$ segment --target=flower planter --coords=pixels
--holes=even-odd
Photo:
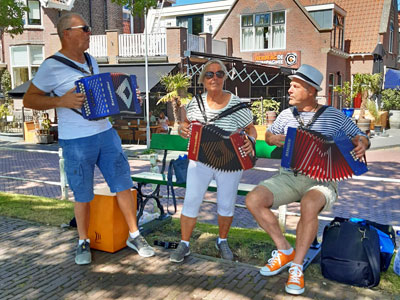
[[[342,111],[347,117],[352,118],[352,117],[354,113],[354,108],[342,108]]]

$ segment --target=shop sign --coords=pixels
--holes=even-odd
[[[298,68],[300,65],[300,51],[278,51],[276,52],[267,52],[253,53],[253,61],[256,62],[270,65],[274,65],[293,68]]]

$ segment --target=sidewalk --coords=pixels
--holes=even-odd
[[[186,258],[184,264],[169,263],[169,251],[162,248],[156,247],[156,256],[151,258],[142,258],[128,247],[113,254],[92,250],[93,262],[90,266],[79,266],[74,264],[74,254],[77,236],[76,230],[71,230],[45,226],[15,219],[0,217],[0,300],[15,299],[135,299],[208,299],[212,300],[227,299],[231,300],[240,299],[364,299],[395,299],[376,290],[357,288],[325,280],[319,282],[306,272],[306,292],[301,296],[292,296],[285,293],[284,286],[287,279],[287,271],[271,278],[261,276],[257,267],[240,263],[234,263],[209,257],[193,254]]]

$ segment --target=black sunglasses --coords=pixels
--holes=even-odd
[[[78,25],[80,26],[75,26],[67,28],[66,30],[77,29],[82,29],[82,31],[86,33],[91,32],[91,27],[87,25]]]
[[[218,78],[223,78],[225,76],[225,72],[221,70],[216,72],[215,73],[211,71],[209,71],[205,73],[205,77],[208,79],[212,79],[214,77],[214,73],[217,77]]]

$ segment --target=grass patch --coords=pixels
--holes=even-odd
[[[0,216],[12,217],[57,226],[70,221],[73,216],[73,203],[69,201],[42,197],[12,194],[0,192]],[[247,263],[258,266],[264,265],[271,253],[275,248],[269,236],[263,231],[259,229],[235,228],[230,229],[229,238],[229,243],[234,255],[234,259],[240,262]],[[218,235],[218,226],[205,223],[197,223],[191,238],[191,251],[196,253],[214,257],[219,257],[218,253],[215,247],[215,241]],[[178,219],[173,218],[171,223],[167,224],[158,230],[145,237],[149,243],[153,245],[154,240],[174,242],[180,241],[180,223]],[[373,288],[393,295],[398,295],[400,288],[400,277],[393,272],[394,255],[388,271],[381,273],[381,279],[379,287]],[[305,274],[305,278],[316,278],[321,282],[327,280],[321,275],[319,264],[312,264],[307,270]],[[289,242],[293,245],[295,244],[295,236],[291,235],[286,235]]]
[[[58,226],[64,223],[68,223],[74,215],[73,209],[74,205],[72,202],[68,201],[50,198],[34,196],[4,193],[0,192],[0,215],[10,217],[18,218],[31,221],[43,223],[49,225],[54,225]]]

